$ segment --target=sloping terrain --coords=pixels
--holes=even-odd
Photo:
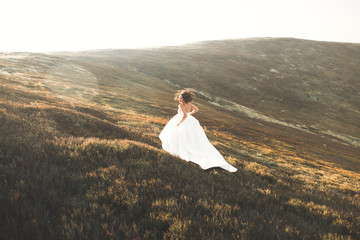
[[[192,87],[205,99],[212,104],[253,116],[260,113],[259,118],[265,116],[318,133],[337,135],[342,139],[355,140],[359,146],[360,130],[360,104],[359,100],[360,88],[360,44],[353,44],[322,42],[294,39],[251,39],[249,40],[236,40],[205,42],[176,47],[142,50],[116,50],[87,52],[79,56],[70,53],[62,55],[73,60],[81,59],[82,63],[90,61],[120,67],[128,72],[127,76],[134,76],[131,81],[141,80],[139,84],[144,85],[141,78],[134,77],[140,75],[155,82],[176,87]]]
[[[0,55],[0,103],[1,217],[1,239],[234,239],[238,238],[251,239],[356,239],[360,237],[360,167],[358,137],[359,97],[358,62],[359,45],[315,42],[292,39],[254,39],[248,40],[211,42],[177,47],[141,50],[115,50],[45,54],[17,53]],[[173,93],[182,87],[192,87],[197,93],[195,104],[201,109],[197,116],[211,141],[230,163],[239,169],[236,173],[229,173],[220,169],[202,170],[197,166],[172,156],[162,150],[158,135],[169,118],[176,113],[177,103],[172,101]],[[336,65],[339,69],[336,76],[330,69]]]

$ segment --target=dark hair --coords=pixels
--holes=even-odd
[[[176,94],[175,95],[174,100],[177,101],[179,96],[181,95],[183,98],[183,100],[187,103],[192,101],[193,99],[195,94],[194,93],[192,89],[186,89],[182,90],[178,90]]]

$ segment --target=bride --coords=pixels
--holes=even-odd
[[[205,133],[199,123],[197,119],[191,116],[200,110],[195,105],[191,103],[194,95],[193,91],[189,89],[185,89],[177,92],[174,99],[179,101],[178,110],[178,114],[171,118],[162,131],[159,136],[162,142],[162,146],[164,150],[187,161],[190,161],[199,165],[203,169],[207,169],[215,167],[220,167],[231,172],[237,172],[236,168],[227,163],[223,157],[219,152],[209,141]]]

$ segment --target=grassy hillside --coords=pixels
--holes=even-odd
[[[231,58],[222,58],[223,64],[218,63],[222,59],[213,57],[211,67],[208,52],[216,52],[219,47],[242,51],[246,49],[260,49],[267,40],[254,40],[250,48],[237,42],[219,42],[166,49],[97,51],[77,53],[35,54],[21,53],[0,55],[0,104],[1,218],[1,239],[251,239],[360,239],[360,165],[356,134],[357,125],[350,119],[340,128],[341,117],[323,124],[323,131],[329,130],[345,135],[346,139],[321,132],[321,128],[296,127],[289,113],[297,107],[291,101],[286,104],[288,111],[283,117],[274,101],[272,108],[261,109],[260,105],[246,105],[241,98],[247,97],[253,101],[271,96],[260,91],[259,96],[245,95],[243,81],[239,81],[239,90],[232,93],[227,81],[213,81],[214,74],[224,77],[227,73],[222,67],[231,65]],[[158,135],[165,124],[176,111],[176,102],[172,102],[172,94],[177,88],[190,86],[198,92],[195,104],[201,109],[197,116],[211,141],[230,163],[239,169],[236,173],[229,173],[220,169],[202,170],[196,165],[171,156],[162,150]],[[349,116],[356,117],[359,98],[350,91],[345,97],[341,92],[349,89],[344,83],[337,95],[352,104],[348,111]],[[232,103],[241,104],[264,115],[257,118],[247,112],[234,111]],[[189,54],[197,55],[202,53],[207,56],[200,60],[195,58],[190,62]],[[263,118],[263,116],[282,118],[282,123]],[[243,64],[261,65],[249,57]],[[275,45],[284,41],[289,44],[296,40],[273,40]],[[293,82],[289,80],[288,90],[293,92]],[[352,63],[345,67],[350,77]],[[334,97],[332,107],[341,103]],[[349,143],[349,136],[353,136],[356,144]],[[213,71],[206,78],[202,74],[209,70]],[[234,68],[241,69],[241,65],[233,62]],[[340,51],[353,46],[344,44]],[[243,79],[243,73],[238,72],[238,79]],[[304,121],[299,112],[298,121]],[[193,70],[192,80],[188,79]]]
[[[159,84],[182,88],[190,86],[198,91],[202,98],[216,106],[220,104],[224,108],[244,112],[244,106],[268,116],[296,125],[300,125],[311,131],[331,131],[343,136],[356,137],[360,145],[360,124],[358,120],[360,116],[360,83],[358,79],[360,72],[360,44],[353,44],[322,42],[294,39],[263,39],[256,39],[203,42],[179,47],[172,47],[143,50],[116,50],[87,52],[80,55],[70,53],[61,55],[81,64],[103,63],[122,68],[124,74],[134,80],[139,75]],[[138,83],[142,85],[142,79]]]

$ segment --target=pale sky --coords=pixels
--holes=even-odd
[[[178,45],[207,40],[252,38],[250,37],[289,37],[325,41],[348,42],[360,43],[360,0],[188,0],[1,0],[0,27],[0,52],[20,51],[41,52],[51,51],[100,49],[117,48],[136,48]]]

